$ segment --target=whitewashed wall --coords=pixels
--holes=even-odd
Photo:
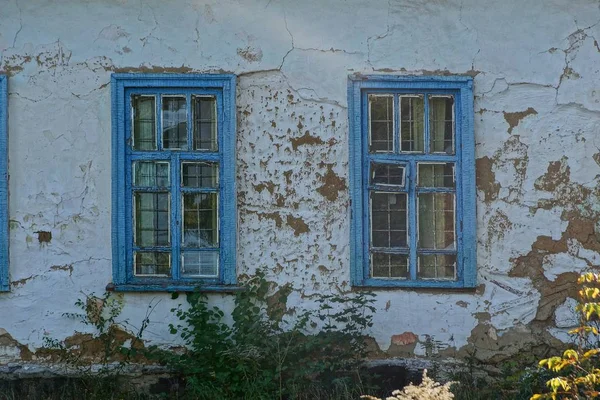
[[[173,0],[36,1],[0,0],[0,70],[9,76],[10,263],[11,293],[0,293],[0,363],[34,358],[46,335],[60,340],[90,329],[62,314],[78,311],[73,302],[87,294],[101,294],[111,279],[111,145],[110,74],[116,72],[224,72],[238,75],[237,177],[239,218],[238,274],[251,274],[259,266],[278,287],[291,283],[294,289],[288,299],[287,308],[310,307],[313,293],[349,290],[349,230],[347,82],[348,74],[466,74],[474,76],[476,149],[478,180],[478,291],[469,292],[391,290],[378,292],[376,322],[370,334],[389,355],[422,355],[427,334],[441,342],[444,356],[462,356],[470,345],[478,346],[477,356],[491,361],[564,338],[572,320],[575,272],[597,264],[600,257],[600,122],[600,12],[598,2],[590,0],[389,0],[302,1],[282,0]],[[123,294],[124,309],[121,319],[138,325],[151,302],[158,303],[145,337],[151,343],[166,344],[173,340],[166,330],[174,303],[166,293]],[[232,298],[219,295],[214,300],[229,308]]]

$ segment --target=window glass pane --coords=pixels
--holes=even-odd
[[[393,110],[394,98],[390,95],[383,96],[379,95],[369,95],[369,121],[370,143],[369,152],[390,152],[394,150],[393,138],[394,136],[394,114]]]
[[[453,96],[429,96],[429,120],[430,142],[430,148],[431,152],[437,152],[441,153],[454,154],[454,100]]]
[[[134,186],[155,187],[169,187],[169,162],[147,162],[134,162]]]
[[[170,253],[164,252],[135,252],[134,260],[135,268],[135,275],[150,275],[171,276]]]
[[[219,256],[218,252],[209,252],[203,251],[201,252],[187,252],[183,253],[183,258],[181,274],[184,276],[195,276],[214,277],[218,276],[218,262]]]
[[[218,201],[216,193],[194,193],[190,194],[183,194],[183,217],[184,221],[183,228],[183,245],[186,247],[200,248],[207,247],[218,247]]]
[[[408,255],[377,253],[372,253],[371,257],[372,265],[372,278],[408,278]]]
[[[414,152],[424,152],[424,102],[422,96],[400,96],[400,122],[401,151]]]
[[[132,96],[133,130],[133,146],[134,150],[156,150],[156,120],[155,115],[156,111],[155,100],[154,96]]]
[[[406,203],[406,193],[399,193],[371,192],[371,246],[390,248],[407,246],[407,226]]]
[[[420,193],[418,196],[418,216],[419,248],[428,249],[444,249],[451,250],[455,249],[455,242],[454,193]]]
[[[371,163],[371,168],[372,172],[371,177],[371,184],[384,185],[395,185],[404,186],[404,173],[405,169],[404,166],[398,165],[389,164]]]
[[[218,164],[214,163],[200,163],[182,162],[182,186],[186,187],[207,188],[218,188]]]
[[[193,96],[193,142],[194,150],[205,150],[216,151],[218,150],[217,139],[216,99],[213,97],[209,97]]]
[[[163,96],[162,101],[162,109],[163,113],[162,124],[163,145],[164,149],[187,149],[187,121],[186,98],[177,96]]]
[[[420,255],[418,263],[419,265],[417,277],[421,279],[456,279],[456,255],[446,255],[436,254],[434,255]]]
[[[169,222],[169,193],[160,193],[134,192],[135,216],[135,244],[140,247],[163,246],[169,245],[170,241]]]
[[[454,172],[454,163],[436,164],[432,164],[418,163],[418,185],[421,187],[444,187],[451,188],[455,187]]]

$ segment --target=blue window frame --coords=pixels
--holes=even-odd
[[[0,75],[0,291],[8,291],[10,287],[9,282],[9,248],[8,209],[8,104],[7,77],[4,75]]]
[[[113,285],[115,290],[132,291],[187,291],[199,286],[206,290],[231,290],[236,281],[236,236],[235,157],[235,79],[234,75],[162,74],[112,74],[113,217],[112,236],[113,245]]]
[[[388,76],[360,76],[350,77],[348,89],[350,136],[350,187],[352,204],[351,239],[351,281],[354,286],[429,288],[463,288],[474,287],[476,283],[476,238],[475,175],[472,78],[462,76],[440,77]]]

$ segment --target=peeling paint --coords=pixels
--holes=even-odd
[[[534,187],[539,190],[543,190],[549,192],[553,192],[560,185],[568,184],[570,179],[570,168],[567,163],[568,158],[564,155],[560,161],[549,162],[547,173],[536,180],[534,184]]]
[[[308,226],[301,217],[294,217],[291,215],[287,215],[286,220],[287,225],[291,227],[294,231],[294,235],[297,236],[301,235],[301,234],[310,232],[310,230]]]
[[[46,243],[50,243],[52,239],[52,233],[48,231],[37,231],[33,233],[36,233],[38,236],[38,240],[40,244]]]
[[[525,110],[526,111],[514,112],[509,113],[504,111],[504,117],[509,126],[508,133],[511,134],[514,128],[518,126],[521,121],[525,118],[530,115],[536,115],[538,114],[536,110],[530,107]]]
[[[306,145],[320,145],[324,144],[324,142],[320,137],[316,136],[312,136],[309,132],[310,131],[305,131],[304,135],[298,138],[292,138],[291,141],[292,147],[295,151],[296,150],[301,146]]]
[[[535,4],[514,14],[519,2],[391,2],[382,8],[361,0],[348,5],[309,5],[299,2],[234,5],[224,2],[202,5],[180,1],[143,7],[132,1],[86,3],[87,15],[112,15],[112,19],[82,17],[80,4],[70,0],[60,5],[41,0],[34,7],[14,2],[6,4],[0,17],[0,70],[9,76],[10,146],[10,292],[0,294],[0,310],[21,310],[0,315],[5,331],[0,330],[0,363],[55,357],[40,350],[46,330],[93,358],[98,348],[87,327],[62,317],[83,294],[102,293],[111,280],[111,212],[110,75],[114,72],[157,73],[234,73],[237,77],[236,175],[238,214],[238,276],[249,279],[257,268],[264,269],[271,286],[269,312],[279,318],[292,318],[294,308],[314,306],[315,295],[349,291],[349,177],[347,76],[387,75],[418,76],[468,75],[474,77],[477,205],[477,253],[478,287],[474,292],[446,291],[377,290],[375,324],[367,335],[377,357],[425,357],[419,338],[431,337],[443,344],[439,357],[465,357],[475,351],[477,359],[493,364],[516,354],[545,355],[549,349],[559,348],[569,320],[567,307],[575,296],[573,284],[578,272],[600,266],[600,145],[596,137],[600,106],[597,1],[584,0],[575,4]],[[123,318],[134,323],[154,298],[161,300],[143,340],[167,348],[173,339],[167,328],[173,302],[168,294],[129,293],[123,297]],[[210,299],[231,311],[231,297],[216,295]],[[91,37],[73,37],[72,31],[91,32]],[[424,17],[430,29],[417,29]],[[306,31],[306,20],[311,20],[310,35]],[[404,32],[414,33],[407,42]]]
[[[392,344],[397,345],[409,345],[414,343],[418,340],[418,336],[411,332],[404,332],[404,333],[397,335],[393,335],[391,339]]]
[[[57,271],[67,271],[69,272],[69,276],[72,276],[73,270],[73,266],[72,264],[69,264],[65,265],[55,265],[50,267],[50,270]]]
[[[347,190],[347,188],[345,179],[340,178],[333,170],[333,164],[326,164],[327,169],[326,173],[322,176],[321,180],[323,184],[317,188],[317,192],[330,201],[336,201],[338,197],[338,192]]]
[[[496,180],[494,170],[493,172],[494,161],[486,156],[476,160],[476,168],[477,188],[484,193],[484,201],[488,203],[496,199],[500,189],[500,185]]]

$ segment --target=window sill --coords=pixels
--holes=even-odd
[[[353,289],[360,290],[414,290],[429,290],[440,291],[463,292],[471,292],[475,291],[476,287],[475,285],[468,285],[461,281],[420,280],[415,281],[401,280],[392,280],[374,279],[370,278],[353,284]]]
[[[165,292],[169,293],[174,292],[205,292],[228,293],[233,293],[243,291],[244,287],[236,285],[200,285],[180,284],[173,282],[174,283],[162,284],[120,284],[116,285],[110,282],[106,287],[106,290],[110,292]]]

